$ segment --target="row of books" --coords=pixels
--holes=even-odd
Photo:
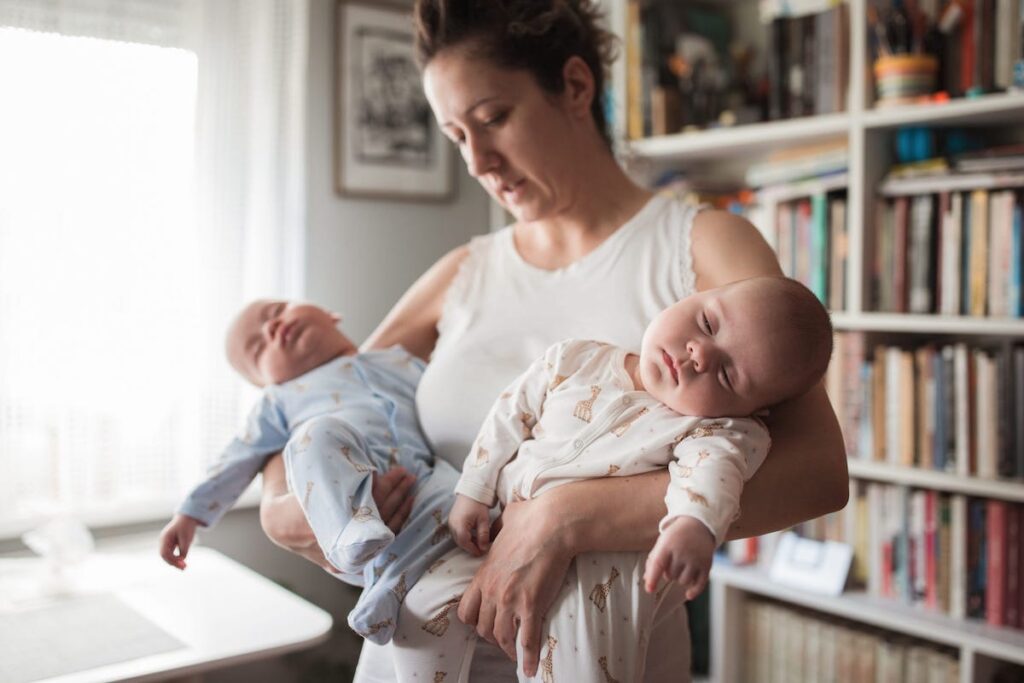
[[[1014,83],[1014,64],[1024,57],[1022,38],[1024,34],[1024,4],[1019,0],[958,0],[954,3],[915,3],[922,15],[922,19],[912,18],[913,22],[924,29],[919,40],[925,49],[935,54],[939,61],[938,87],[953,96],[976,92],[986,92],[1009,89]]]
[[[881,344],[868,348],[864,332],[837,333],[833,358],[825,382],[844,435],[848,457],[983,478],[1024,478],[1024,346],[1006,346],[993,350],[956,343],[944,345],[925,344],[912,348]]]
[[[838,112],[845,110],[849,75],[849,30],[848,9],[845,4],[834,4],[823,11],[803,16],[776,17],[771,22],[767,49],[768,65],[768,119],[773,120]]]
[[[840,683],[959,683],[960,669],[957,653],[919,640],[874,629],[761,599],[749,599],[744,612],[744,635],[747,655],[744,659],[742,679],[750,683],[818,683],[825,680]]]
[[[1013,190],[990,191],[980,189],[967,192],[945,192],[879,200],[876,206],[872,293],[873,307],[878,311],[1004,317],[1024,317],[1024,294],[1022,286],[1022,269],[1024,265],[1024,239],[1022,223],[1024,196]]]
[[[982,620],[993,626],[1024,630],[1024,542],[1024,505],[1001,500],[977,498],[884,483],[859,481],[851,483],[851,500],[845,510],[834,514],[825,527],[826,539],[850,544],[855,552],[850,582],[865,587],[870,595],[920,606],[960,619],[967,618]]]
[[[845,193],[832,193],[818,192],[809,197],[778,203],[775,210],[775,247],[783,273],[803,283],[826,305],[833,311],[844,310],[846,305],[846,276],[848,256],[847,209]]]

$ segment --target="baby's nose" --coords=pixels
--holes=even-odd
[[[269,319],[262,324],[262,333],[267,340],[272,340],[276,331],[280,324],[279,318],[275,317]]]
[[[713,351],[704,345],[692,341],[687,344],[686,348],[692,362],[695,372],[706,372],[709,370],[714,357]]]

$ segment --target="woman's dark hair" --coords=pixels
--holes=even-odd
[[[563,66],[571,56],[578,56],[587,64],[594,76],[595,94],[591,107],[591,114],[603,139],[611,148],[611,137],[604,110],[604,93],[608,67],[615,56],[616,37],[600,26],[602,16],[594,0],[416,0],[414,11],[416,30],[416,52],[419,65],[422,69],[442,50],[456,46],[467,46],[477,55],[488,59],[497,66],[510,69],[523,69],[531,73],[540,87],[551,94],[564,92]]]

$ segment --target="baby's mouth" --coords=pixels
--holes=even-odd
[[[676,384],[680,383],[679,382],[678,370],[677,369],[674,361],[670,355],[665,351],[663,349],[663,359],[670,372],[673,379]]]

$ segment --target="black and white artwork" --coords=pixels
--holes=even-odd
[[[338,191],[343,194],[419,199],[447,199],[453,191],[452,150],[439,131],[422,90],[421,78],[414,60],[412,26],[408,11],[379,4],[369,5],[342,0],[338,7],[338,70],[339,80],[336,123],[336,174]]]

